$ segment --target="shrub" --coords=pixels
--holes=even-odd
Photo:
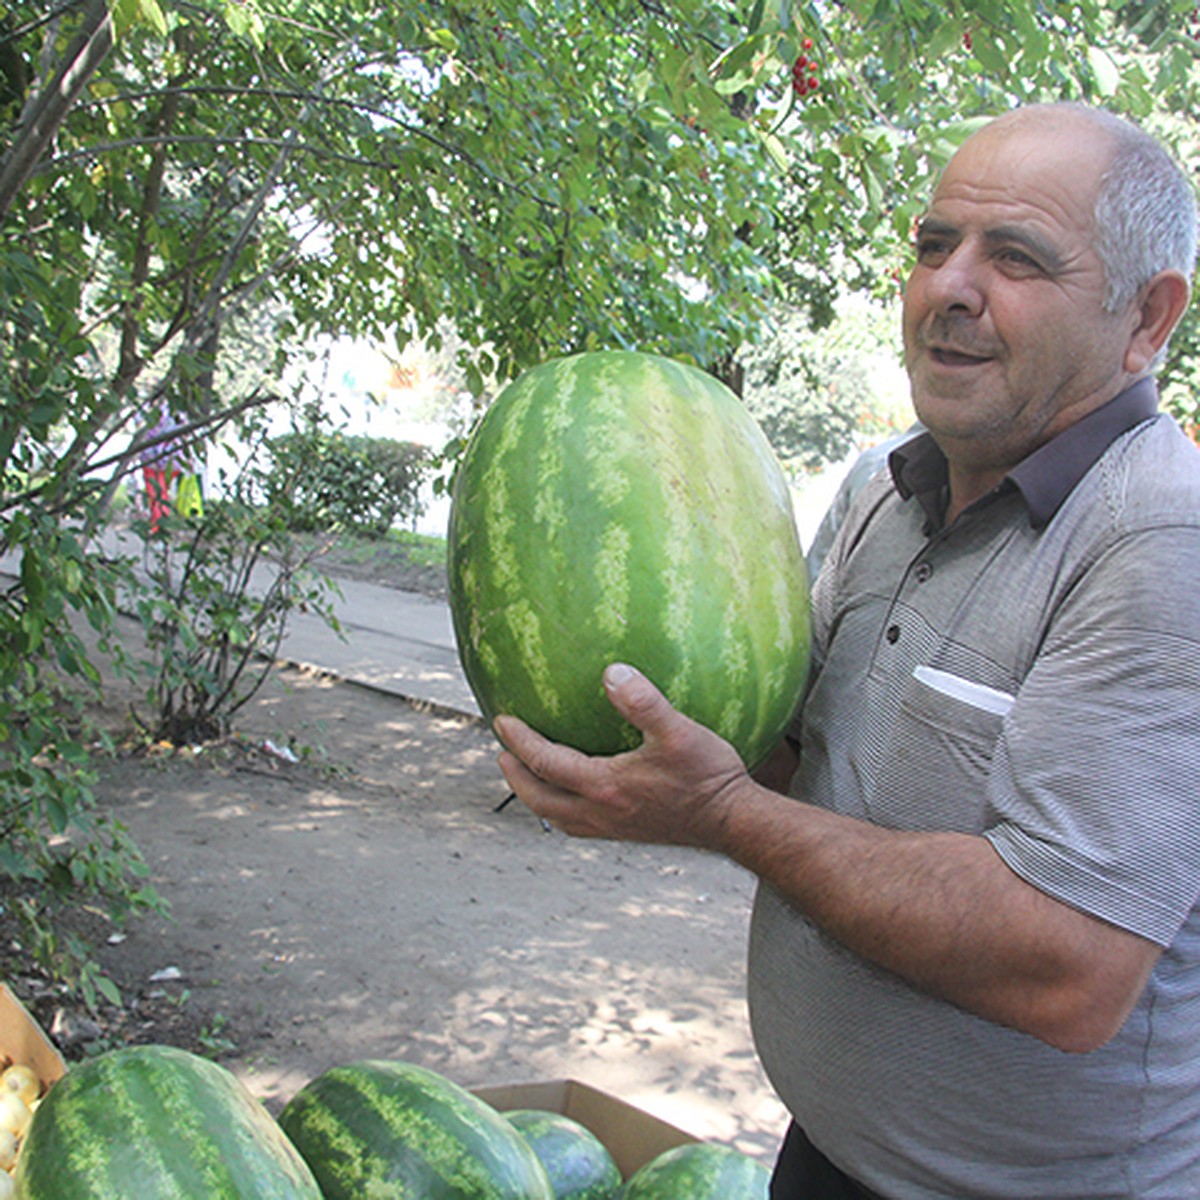
[[[106,745],[103,734],[88,721],[87,704],[99,689],[100,679],[75,624],[85,620],[99,640],[100,648],[119,657],[119,648],[110,640],[121,568],[88,551],[78,535],[49,514],[32,508],[8,517],[0,531],[0,546],[20,561],[19,578],[0,595],[0,909],[14,920],[23,949],[41,966],[78,989],[89,1004],[95,1005],[98,992],[117,1000],[115,989],[102,973],[87,942],[62,918],[85,907],[99,909],[118,922],[129,913],[164,908],[161,899],[146,881],[146,865],[123,825],[98,809],[92,748]]]
[[[279,436],[267,442],[273,466],[266,479],[266,504],[287,512],[290,528],[307,532],[341,530],[377,537],[385,535],[394,525],[417,518],[421,511],[420,487],[430,467],[430,458],[424,446],[398,440],[346,435],[311,429]]]
[[[134,710],[135,718],[150,738],[183,745],[227,735],[237,712],[258,692],[273,667],[290,615],[298,610],[316,613],[336,631],[339,626],[331,608],[336,585],[308,565],[315,552],[300,549],[278,506],[259,507],[237,497],[205,503],[203,515],[166,517],[160,536],[147,538],[147,579],[136,588],[136,612],[143,626],[150,657],[146,667],[149,678],[143,708]]]

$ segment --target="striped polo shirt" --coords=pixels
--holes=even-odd
[[[1200,1196],[1200,556],[1200,453],[1158,408],[1154,383],[1146,379],[1026,458],[991,494],[943,527],[947,465],[928,435],[905,444],[855,503],[814,591],[815,668],[800,719],[801,763],[792,792],[810,802],[893,829],[958,831],[986,837],[1013,872],[1050,895],[1165,947],[1143,997],[1116,1037],[1092,1054],[1071,1055],[923,994],[829,939],[767,884],[760,887],[751,928],[749,995],[755,1040],[771,1082],[815,1144],[837,1164],[889,1200],[1179,1198]]]

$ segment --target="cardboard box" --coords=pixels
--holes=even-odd
[[[574,1079],[558,1079],[530,1083],[490,1086],[472,1089],[475,1095],[501,1112],[524,1108],[556,1112],[575,1120],[595,1134],[611,1153],[625,1180],[640,1167],[664,1151],[699,1140],[674,1126],[622,1100]]]
[[[0,984],[0,1061],[9,1059],[32,1067],[46,1087],[64,1075],[67,1069],[65,1062],[54,1045],[6,984]]]

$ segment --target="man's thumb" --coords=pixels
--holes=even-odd
[[[613,663],[604,671],[603,681],[608,697],[620,714],[643,733],[648,733],[657,722],[673,714],[673,710],[664,696],[642,673],[625,663]]]

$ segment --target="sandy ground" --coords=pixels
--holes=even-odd
[[[103,959],[127,992],[166,996],[210,1039],[230,1043],[219,1057],[276,1111],[303,1083],[331,1065],[368,1057],[396,1057],[428,1066],[467,1086],[571,1076],[611,1092],[699,1136],[722,1141],[770,1161],[786,1120],[751,1049],[744,1002],[745,936],[754,880],[726,860],[689,850],[574,841],[548,831],[516,803],[494,812],[505,793],[490,733],[469,720],[420,711],[403,701],[319,674],[281,670],[239,722],[241,748],[211,748],[195,758],[124,757],[104,764],[99,793],[139,843],[173,919],[141,918],[118,944],[103,946]],[[301,753],[294,766],[260,749],[267,739]],[[151,975],[172,968],[179,979],[150,984]]]

